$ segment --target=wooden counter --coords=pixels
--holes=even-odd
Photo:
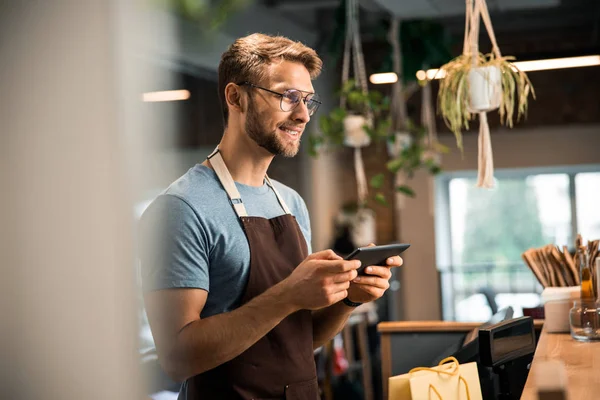
[[[579,342],[575,340],[568,334],[561,334],[547,333],[543,328],[537,347],[530,372],[522,395],[521,400],[537,400],[536,372],[540,369],[545,361],[558,360],[564,363],[569,400],[595,400],[600,399],[600,342]]]

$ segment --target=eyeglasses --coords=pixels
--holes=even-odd
[[[308,93],[304,95],[305,92],[295,89],[290,89],[286,90],[282,93],[276,92],[271,90],[251,83],[246,81],[238,84],[239,86],[246,85],[272,93],[281,97],[280,102],[280,107],[282,111],[287,112],[294,110],[297,107],[301,100],[305,103],[310,117],[316,112],[321,104],[318,94],[314,93]]]

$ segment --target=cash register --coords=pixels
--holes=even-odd
[[[461,348],[451,354],[461,363],[477,362],[483,398],[488,399],[506,400],[519,399],[525,385],[535,350],[536,338],[532,317],[522,317],[520,318],[507,318],[500,321],[490,321],[470,333],[466,338]]]

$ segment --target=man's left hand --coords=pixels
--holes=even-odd
[[[348,290],[348,300],[353,302],[364,303],[372,301],[382,297],[385,292],[389,287],[389,281],[392,275],[391,268],[400,267],[403,263],[401,256],[394,256],[387,259],[386,266],[368,266],[365,270],[366,275],[360,275],[352,281]]]

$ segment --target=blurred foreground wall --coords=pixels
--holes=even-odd
[[[132,147],[135,129],[128,120],[132,115],[130,106],[133,82],[125,79],[133,67],[125,57],[136,22],[126,2],[102,0],[71,1],[48,0],[44,1],[4,1],[0,2],[0,245],[0,399],[129,399],[142,398],[138,393],[132,232],[131,193],[128,186],[130,164],[138,161]]]

